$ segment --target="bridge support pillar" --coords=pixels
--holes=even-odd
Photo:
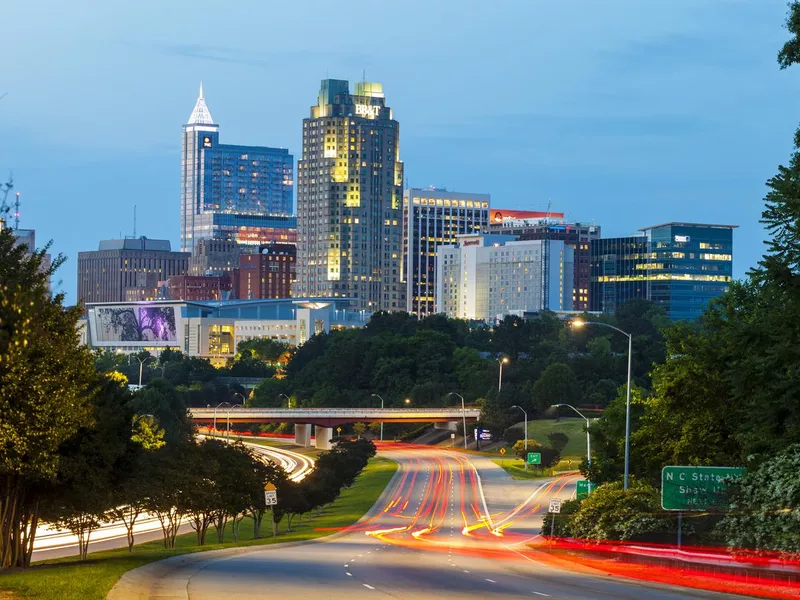
[[[434,422],[434,428],[438,430],[442,430],[457,431],[457,426],[456,422],[448,421],[443,422]]]
[[[333,428],[316,425],[315,428],[315,448],[323,450],[330,450],[332,446],[330,439],[333,437]]]
[[[311,424],[295,424],[295,444],[305,447],[311,447]]]

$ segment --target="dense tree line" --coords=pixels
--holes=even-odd
[[[508,317],[493,328],[437,315],[420,320],[404,313],[377,313],[364,328],[317,335],[298,349],[285,368],[285,377],[266,380],[254,391],[253,406],[283,406],[287,396],[298,406],[340,407],[377,405],[373,394],[379,394],[389,406],[405,406],[405,399],[420,407],[461,403],[452,392],[460,393],[468,403],[484,405],[483,424],[502,431],[520,418],[508,409],[516,403],[533,415],[542,415],[556,402],[604,407],[614,398],[627,376],[627,340],[605,328],[570,329],[566,322],[547,312],[532,320]],[[649,372],[653,364],[664,359],[664,345],[660,330],[666,323],[664,313],[650,302],[635,300],[622,307],[616,316],[603,319],[634,334],[633,373],[635,381],[644,388],[650,385]],[[499,359],[504,359],[502,391],[498,393]]]

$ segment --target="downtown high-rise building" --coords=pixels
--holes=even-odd
[[[600,239],[601,227],[593,223],[565,222],[563,213],[532,213],[540,216],[531,218],[525,217],[521,212],[501,210],[493,210],[491,223],[489,229],[491,233],[516,236],[518,240],[561,240],[574,250],[574,263],[572,289],[572,308],[577,311],[589,310],[590,302],[589,298],[591,277],[590,260],[590,245],[593,240]]]
[[[453,318],[494,322],[510,314],[522,315],[526,312],[555,311],[571,311],[573,307],[571,289],[574,254],[574,249],[562,240],[515,240],[513,236],[497,235],[465,235],[457,237],[456,243],[442,246],[437,251],[436,311]]]
[[[298,202],[297,221],[299,245],[297,275],[293,293],[295,297],[358,298],[354,305],[363,310],[406,310],[405,285],[401,282],[402,238],[403,163],[399,160],[399,125],[386,103],[381,83],[357,82],[351,95],[348,81],[327,79],[322,81],[317,104],[311,107],[311,116],[303,120],[303,151],[298,166]]]
[[[219,125],[215,123],[206,104],[201,85],[198,99],[187,123],[183,126],[181,180],[181,251],[191,252],[198,240],[230,240],[242,245],[260,246],[265,243],[286,241],[287,231],[294,235],[296,222],[292,215],[293,197],[293,157],[286,149],[255,146],[228,145],[219,143]]]
[[[733,238],[734,225],[671,222],[641,229],[642,235],[620,238],[591,240],[591,310],[613,313],[625,302],[634,298],[649,299],[664,309],[668,317],[674,321],[697,319],[713,300],[726,292],[732,280]]]
[[[458,235],[481,233],[489,224],[490,194],[482,194],[451,192],[445,189],[429,188],[422,189],[412,188],[404,191],[403,214],[404,231],[403,238],[403,279],[406,283],[406,310],[420,318],[435,314],[436,270],[437,249],[442,245],[455,243]]]

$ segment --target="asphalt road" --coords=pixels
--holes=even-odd
[[[396,476],[372,511],[357,526],[329,538],[307,543],[271,547],[234,554],[222,554],[206,559],[199,556],[162,574],[140,597],[187,598],[191,600],[277,598],[402,598],[510,598],[533,597],[567,599],[671,600],[728,596],[680,588],[659,587],[558,569],[541,563],[525,552],[525,543],[537,535],[551,497],[569,498],[573,494],[576,477],[562,477],[544,481],[513,482],[495,464],[470,455],[426,447],[384,452],[401,465]]]

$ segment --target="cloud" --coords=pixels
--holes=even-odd
[[[159,54],[227,64],[237,64],[259,68],[266,68],[296,63],[318,62],[322,60],[329,61],[333,59],[339,62],[350,63],[366,66],[371,66],[373,62],[369,54],[348,52],[298,51],[283,51],[266,53],[239,48],[201,44],[179,43],[157,43],[151,46],[151,50]]]

